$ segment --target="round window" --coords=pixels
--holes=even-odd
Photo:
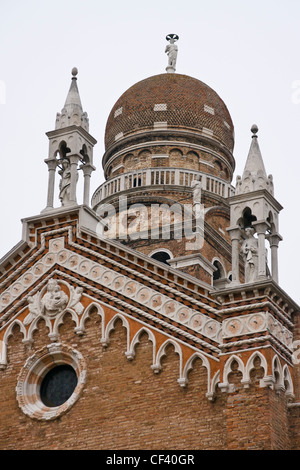
[[[29,357],[26,362],[19,375],[16,389],[18,402],[20,407],[24,413],[32,418],[47,420],[55,419],[70,409],[71,406],[77,401],[84,386],[86,378],[86,365],[82,356],[79,352],[59,343],[53,343],[36,352],[33,356]]]
[[[53,407],[59,406],[66,402],[70,398],[74,391],[76,387],[77,383],[77,376],[75,370],[69,365],[60,365],[53,368],[47,373],[42,381],[40,391],[40,396],[42,401],[46,406]]]

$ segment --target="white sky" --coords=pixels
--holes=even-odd
[[[113,105],[124,91],[140,80],[165,71],[167,57],[164,52],[167,33],[179,34],[177,72],[195,77],[211,86],[226,103],[235,126],[235,142],[236,175],[242,173],[250,145],[251,137],[250,128],[254,122],[259,126],[259,142],[267,172],[273,174],[276,199],[285,207],[280,216],[280,230],[283,240],[279,246],[279,285],[299,304],[299,220],[298,208],[300,112],[300,4],[299,0],[253,0],[249,2],[241,0],[152,0],[148,2],[140,0],[25,0],[0,0],[0,215],[1,219],[0,242],[0,258],[21,240],[22,230],[21,219],[38,214],[46,207],[48,171],[44,160],[48,155],[48,140],[45,133],[54,129],[56,113],[61,111],[71,82],[71,69],[75,66],[79,69],[78,84],[84,110],[89,114],[90,132],[98,141],[94,151],[94,163],[97,169],[92,176],[92,192],[104,181],[101,162],[104,151],[104,134],[107,117]]]

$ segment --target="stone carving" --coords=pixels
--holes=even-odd
[[[168,65],[166,69],[169,72],[175,72],[176,68],[176,63],[178,51],[178,46],[174,43],[180,38],[175,34],[168,34],[166,38],[169,42],[169,43],[166,47],[165,52],[168,56]]]
[[[51,317],[55,316],[63,311],[66,307],[68,303],[68,297],[64,291],[61,288],[56,280],[50,279],[47,285],[47,291],[41,300],[41,313]]]
[[[68,307],[73,309],[79,315],[81,315],[84,309],[84,308],[80,301],[83,292],[83,288],[79,287],[73,288],[75,287],[70,287],[70,301]]]
[[[69,296],[62,289],[58,281],[54,279],[50,279],[47,284],[46,288],[46,292],[44,295],[44,290],[38,292],[33,296],[28,296],[28,304],[29,312],[24,321],[24,325],[30,324],[33,320],[39,316],[44,316],[53,318],[63,312],[67,307],[75,311],[79,315],[83,313],[84,308],[80,301],[82,296],[83,290],[81,287],[76,287],[68,286]]]
[[[64,158],[62,161],[62,168],[58,173],[60,174],[61,178],[59,185],[59,191],[60,189],[59,198],[61,201],[62,206],[63,206],[67,205],[70,201],[70,196],[71,176],[71,172],[70,163],[68,159]]]
[[[194,180],[191,182],[191,186],[193,194],[193,209],[196,216],[198,216],[200,212],[201,204],[201,182],[198,180]]]
[[[245,259],[245,283],[253,282],[257,279],[258,267],[258,240],[254,236],[255,230],[251,227],[247,227],[245,230],[245,234],[246,238],[242,245],[241,250],[244,255]]]

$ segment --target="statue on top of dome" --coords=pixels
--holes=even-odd
[[[171,43],[166,46],[165,52],[167,53],[168,57],[168,65],[165,70],[169,73],[171,73],[175,72],[176,68],[176,63],[178,51],[178,47],[175,43],[179,38],[179,36],[175,34],[167,34],[166,39]]]

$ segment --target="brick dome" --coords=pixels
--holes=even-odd
[[[215,91],[201,81],[186,75],[174,73],[164,73],[147,78],[130,87],[117,101],[113,107],[108,118],[105,134],[105,146],[106,150],[121,138],[145,131],[158,130],[164,126],[158,123],[167,123],[167,129],[192,130],[197,133],[210,137],[224,145],[232,152],[234,144],[234,127],[228,110],[224,102]]]

